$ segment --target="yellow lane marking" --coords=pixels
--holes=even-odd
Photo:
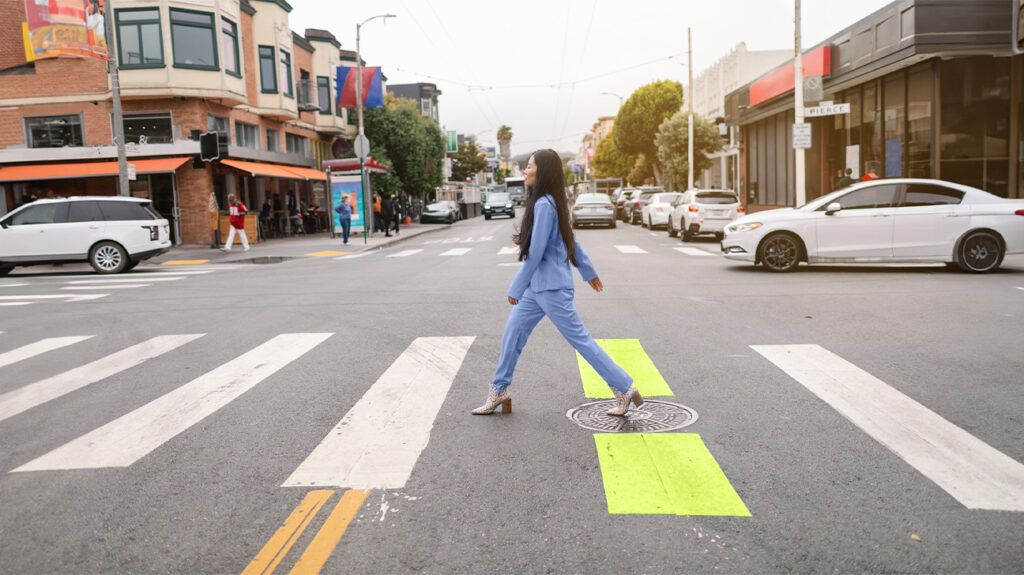
[[[315,575],[319,573],[343,535],[351,521],[356,515],[371,491],[367,490],[348,490],[344,494],[324,524],[291,571],[291,575]]]
[[[170,261],[163,262],[159,265],[165,266],[188,265],[198,265],[205,264],[209,263],[209,260],[168,260]]]
[[[309,524],[316,516],[333,494],[334,490],[316,490],[308,493],[242,573],[242,575],[267,575],[273,572]]]
[[[304,254],[307,256],[312,257],[325,257],[345,255],[352,253],[353,252],[339,251],[333,251],[328,250],[324,251],[321,251]]]

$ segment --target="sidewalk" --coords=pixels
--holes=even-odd
[[[348,246],[343,244],[339,233],[333,240],[329,233],[324,233],[286,238],[272,239],[257,244],[253,244],[248,252],[244,252],[237,236],[231,252],[224,252],[219,249],[197,246],[184,246],[172,248],[169,252],[150,259],[145,263],[152,264],[178,265],[208,263],[229,263],[235,261],[247,261],[254,258],[275,257],[321,257],[336,256],[385,248],[421,235],[448,229],[451,227],[443,224],[425,224],[414,223],[409,225],[401,225],[399,234],[392,233],[391,237],[385,237],[384,233],[377,233],[365,243],[362,233],[350,235]]]

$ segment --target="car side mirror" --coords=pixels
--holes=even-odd
[[[838,202],[832,202],[827,206],[826,211],[826,215],[831,215],[837,212],[842,210],[842,205]]]

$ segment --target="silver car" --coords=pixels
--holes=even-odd
[[[616,211],[615,206],[607,194],[599,193],[587,193],[578,195],[571,211],[572,226],[576,228],[582,225],[602,225],[612,228],[616,228]]]

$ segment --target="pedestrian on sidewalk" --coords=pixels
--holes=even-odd
[[[339,205],[335,208],[335,212],[339,215],[339,219],[342,230],[343,244],[347,245],[348,244],[351,225],[352,209],[351,205],[348,202],[346,197],[343,197]]]
[[[383,199],[381,202],[381,206],[380,219],[385,232],[385,237],[391,237],[390,231],[391,227],[391,223],[394,217],[394,205],[390,199]]]
[[[392,194],[391,198],[392,212],[393,212],[392,221],[394,228],[395,234],[398,235],[400,225],[403,215],[402,205],[396,196]]]
[[[230,252],[236,233],[239,235],[243,246],[243,251],[249,251],[250,247],[244,227],[245,223],[245,216],[248,212],[247,207],[242,202],[238,201],[234,194],[229,194],[228,198],[229,222],[229,232],[225,247],[221,249],[226,252]]]
[[[844,189],[852,185],[857,182],[852,177],[852,168],[846,168],[843,176],[838,181],[837,185],[836,190]]]
[[[505,413],[511,412],[511,396],[509,388],[517,361],[532,331],[542,318],[547,316],[563,336],[588,362],[612,389],[617,402],[607,415],[625,416],[632,402],[639,407],[644,401],[632,384],[632,378],[599,347],[583,324],[575,308],[571,266],[576,267],[584,280],[599,294],[603,289],[603,284],[582,246],[575,239],[570,220],[561,159],[556,151],[548,149],[536,151],[530,158],[524,174],[529,193],[521,226],[513,240],[519,247],[519,260],[525,263],[518,271],[506,295],[508,301],[513,307],[506,324],[500,356],[486,402],[471,413],[480,415],[491,414],[500,405]]]
[[[379,232],[384,231],[384,221],[382,215],[382,201],[380,196],[376,194],[373,194],[373,211],[374,213],[373,228],[375,232]]]

